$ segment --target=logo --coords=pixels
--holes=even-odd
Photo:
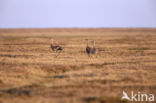
[[[129,97],[127,93],[124,91],[123,92],[122,100],[137,101],[135,102],[140,101],[138,102],[143,101],[141,102],[146,101],[150,102],[154,101],[154,94],[142,94],[141,92],[135,93],[132,91],[131,92],[131,97]]]

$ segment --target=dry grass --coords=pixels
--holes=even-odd
[[[140,91],[143,93],[152,93],[156,94],[156,29],[32,29],[10,30],[0,30],[0,103],[53,103],[115,103],[128,103],[128,101],[121,101],[122,93],[123,89],[128,92],[132,91]],[[83,40],[87,38],[91,40],[96,40],[96,45],[99,51],[97,57],[93,56],[90,60],[85,52],[85,40]],[[64,51],[56,58],[55,57],[56,54],[51,52],[50,45],[50,38],[55,38],[56,43],[60,44],[64,47]]]

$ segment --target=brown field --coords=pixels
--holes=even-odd
[[[1,29],[0,32],[0,103],[129,103],[126,101],[121,101],[122,93],[123,90],[129,93],[133,90],[136,94],[139,90],[142,93],[152,93],[156,95],[156,29],[19,29],[15,30],[5,29]],[[88,38],[90,41],[90,45],[92,47],[91,40],[96,40],[96,46],[98,49],[98,55],[93,55],[90,59],[87,55],[85,51],[86,43],[85,38]],[[50,46],[50,38],[54,38],[56,43],[62,45],[64,49],[62,53],[56,58],[55,57],[56,53],[52,53]]]

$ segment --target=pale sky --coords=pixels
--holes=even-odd
[[[93,28],[102,27],[151,27],[156,28],[156,0],[0,0],[0,28],[62,28],[60,27],[70,28],[93,27]]]

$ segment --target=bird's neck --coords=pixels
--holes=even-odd
[[[54,46],[52,42],[51,45],[52,46]]]
[[[51,41],[51,44],[53,44],[53,38]]]
[[[95,47],[95,40],[93,43],[93,47]]]
[[[88,40],[87,42],[87,48],[88,46]]]

